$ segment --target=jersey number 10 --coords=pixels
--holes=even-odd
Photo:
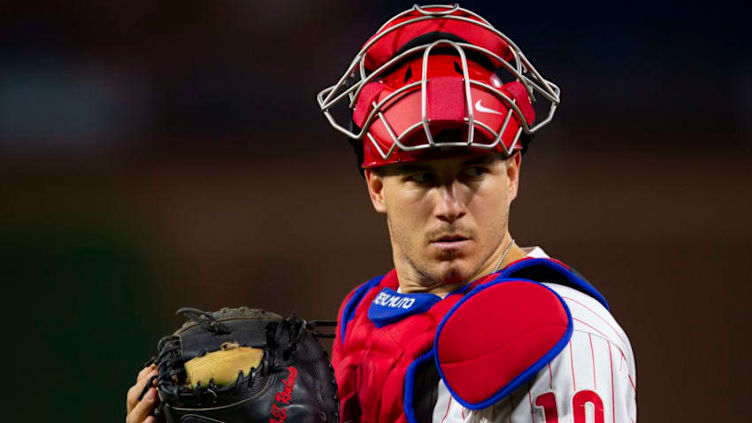
[[[585,407],[589,402],[594,407],[594,413],[595,423],[604,423],[605,420],[603,404],[602,400],[596,392],[589,390],[583,390],[577,392],[572,399],[572,405],[574,416],[574,423],[586,423],[586,416]],[[559,423],[556,397],[554,392],[548,392],[536,397],[535,402],[536,406],[543,408],[546,423]]]

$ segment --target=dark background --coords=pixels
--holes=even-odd
[[[413,3],[392,1],[249,1],[140,2],[113,0],[104,2],[0,2],[0,258],[4,308],[6,385],[13,387],[3,414],[11,421],[122,421],[126,392],[144,361],[154,353],[157,339],[182,323],[172,312],[184,304],[212,310],[224,305],[249,305],[316,318],[335,318],[338,303],[353,285],[392,267],[384,220],[373,212],[345,140],[326,125],[315,104],[314,93],[335,81],[361,45],[386,19]],[[638,367],[638,405],[640,421],[739,421],[749,417],[750,286],[752,107],[752,56],[744,11],[718,1],[693,9],[683,2],[605,7],[604,2],[463,2],[513,38],[543,74],[562,86],[562,104],[553,123],[542,131],[523,161],[521,193],[512,210],[511,229],[520,245],[539,245],[579,270],[602,291],[631,339]]]

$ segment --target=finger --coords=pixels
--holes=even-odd
[[[152,370],[141,377],[137,382],[137,383],[130,388],[127,394],[127,412],[130,412],[136,405],[139,401],[139,397],[143,391],[145,385],[151,377],[151,376],[156,375],[157,371],[156,370]]]
[[[148,366],[143,368],[138,374],[137,377],[137,381],[143,378],[146,374],[150,372],[156,368],[156,364],[152,364]]]
[[[145,421],[153,411],[158,401],[157,396],[156,388],[150,388],[141,402],[140,400],[128,414],[126,418],[126,423],[141,423]]]
[[[157,370],[155,369],[146,374],[137,381],[137,383],[130,388],[127,394],[127,412],[130,413],[139,401],[139,397],[143,391],[146,384],[151,377],[157,374]]]
[[[145,419],[143,423],[155,423],[155,418],[152,414]]]

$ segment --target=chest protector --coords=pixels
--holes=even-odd
[[[571,336],[572,326],[569,310],[559,296],[539,282],[548,282],[572,287],[588,294],[607,306],[602,296],[578,274],[557,260],[525,258],[499,272],[483,277],[442,298],[428,293],[401,294],[397,292],[398,282],[395,270],[360,285],[345,298],[340,309],[332,359],[339,391],[341,422],[407,422],[430,421],[433,404],[429,395],[427,411],[416,414],[417,402],[426,397],[420,393],[435,390],[439,378],[426,377],[427,373],[439,374],[455,398],[466,407],[473,409],[484,408],[503,398],[531,378],[566,346]]]

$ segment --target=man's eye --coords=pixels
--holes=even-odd
[[[429,173],[416,173],[409,176],[408,179],[409,180],[413,182],[423,184],[431,182],[433,179],[432,175]]]
[[[466,169],[464,172],[465,175],[469,177],[478,177],[482,176],[487,173],[488,173],[488,169],[484,167],[476,166],[475,167],[471,167]]]

